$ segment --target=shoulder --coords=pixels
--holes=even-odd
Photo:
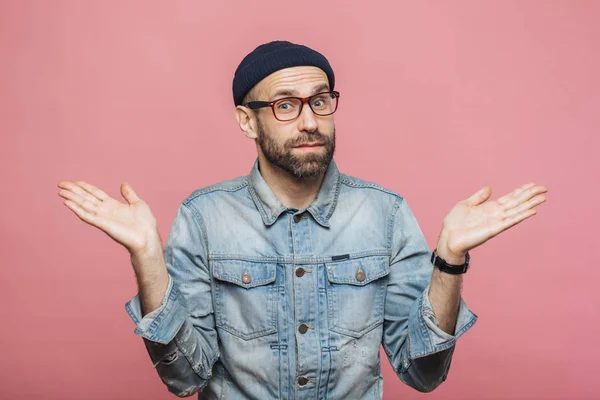
[[[221,181],[212,185],[194,190],[187,198],[183,200],[182,204],[189,206],[202,202],[202,201],[221,197],[232,196],[248,187],[248,176],[241,176],[233,179]]]
[[[341,190],[346,190],[362,192],[366,195],[381,198],[398,203],[403,201],[403,196],[396,192],[388,188],[382,186],[374,182],[364,180],[360,178],[340,173],[341,186],[342,186]]]

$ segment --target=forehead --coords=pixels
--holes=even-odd
[[[320,91],[329,89],[329,82],[327,76],[324,71],[316,67],[310,66],[297,66],[283,69],[275,72],[265,78],[256,85],[257,92],[269,99],[278,94],[283,94],[304,97],[314,94],[316,88]]]

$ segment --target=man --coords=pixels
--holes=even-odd
[[[530,183],[495,201],[487,202],[492,190],[486,186],[468,199],[458,202],[444,220],[436,250],[431,253],[405,198],[381,187],[340,173],[333,159],[335,144],[334,114],[339,102],[333,71],[325,56],[307,47],[281,41],[261,45],[242,60],[233,79],[235,115],[244,134],[256,142],[258,158],[249,175],[194,191],[180,206],[163,252],[152,212],[127,183],[120,187],[127,204],[118,202],[90,184],[81,181],[58,183],[66,205],[86,222],[101,229],[129,250],[140,292],[126,306],[162,380],[173,393],[183,397],[197,392],[200,399],[381,399],[382,391],[379,351],[381,344],[401,380],[419,391],[430,392],[446,379],[456,341],[477,319],[460,298],[461,281],[469,263],[468,251],[536,213],[534,208],[545,201],[546,188]]]

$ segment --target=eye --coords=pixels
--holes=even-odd
[[[298,111],[299,104],[292,98],[288,98],[290,99],[282,99],[275,104],[275,109],[277,113],[284,114],[282,113],[288,114],[292,114]]]
[[[317,97],[312,100],[312,107],[315,108],[322,108],[327,106],[327,105],[330,101],[331,100],[327,98],[327,96],[322,95]]]

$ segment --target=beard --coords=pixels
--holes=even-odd
[[[265,132],[264,128],[258,119],[258,143],[265,157],[268,161],[298,178],[307,178],[319,176],[326,172],[333,157],[335,149],[335,127],[333,130],[333,135],[330,137],[317,131],[307,134],[303,134],[297,138],[288,140],[281,146],[277,143],[271,135]],[[297,155],[292,153],[293,148],[309,142],[318,142],[323,144],[324,152],[317,152]]]

